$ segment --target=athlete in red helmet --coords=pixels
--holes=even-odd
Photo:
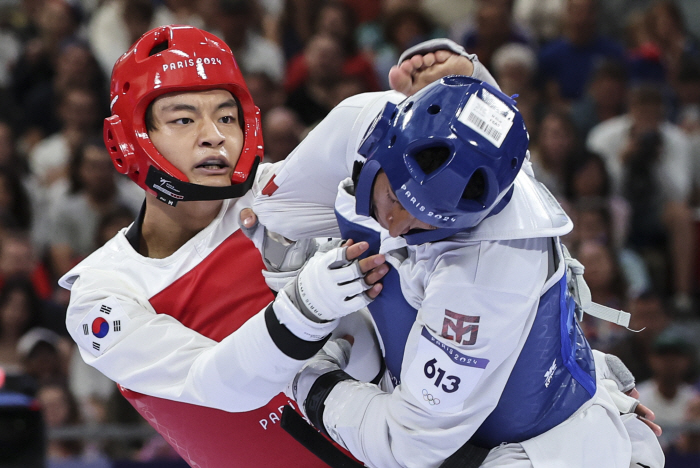
[[[281,407],[289,402],[280,392],[306,360],[322,347],[342,316],[361,307],[377,295],[382,286],[373,284],[386,272],[381,255],[354,261],[368,246],[363,242],[315,256],[301,271],[308,277],[318,275],[330,286],[317,298],[311,290],[301,299],[280,292],[275,299],[260,272],[264,268],[257,249],[238,227],[238,213],[250,203],[248,189],[259,182],[255,172],[263,153],[259,115],[230,50],[219,38],[190,26],[166,26],[147,32],[114,65],[111,88],[112,116],[105,120],[104,139],[116,168],[147,191],[144,206],[137,220],[59,280],[72,293],[66,324],[85,361],[121,385],[120,390],[192,467],[326,466],[280,429]]]

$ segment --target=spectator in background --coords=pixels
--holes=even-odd
[[[566,0],[514,0],[513,11],[514,20],[525,27],[534,37],[538,44],[544,44],[556,38],[560,35],[563,12],[566,4]]]
[[[689,137],[700,135],[700,58],[697,59],[686,59],[681,62],[677,78],[673,84],[674,93],[677,99],[675,112],[675,120]]]
[[[598,0],[566,0],[562,24],[563,29],[560,37],[544,45],[539,53],[540,75],[539,81],[544,88],[546,99],[550,105],[567,105],[583,97],[586,86],[593,72],[595,63],[603,58],[623,59],[624,55],[622,47],[617,43],[598,34]]]
[[[164,0],[161,2],[156,2],[156,6],[153,19],[154,23],[159,25],[172,24],[176,24],[189,25],[201,28],[205,27],[205,23],[200,13],[200,9],[197,0]]]
[[[355,38],[355,33],[357,29],[357,21],[353,9],[347,4],[339,0],[328,0],[320,4],[319,9],[313,19],[313,35],[305,44],[304,51],[297,54],[288,61],[284,84],[285,91],[290,95],[300,88],[310,79],[313,72],[311,68],[315,65],[309,62],[308,47],[315,36],[327,36],[333,38],[340,47],[339,58],[341,62],[341,74],[346,77],[354,77],[360,79],[368,91],[378,91],[380,87],[375,71],[374,64],[363,53],[359,52]],[[234,55],[238,57],[235,50]]]
[[[23,131],[45,137],[60,131],[64,120],[58,109],[59,98],[72,88],[78,88],[92,91],[97,98],[100,107],[106,111],[108,104],[107,99],[108,93],[105,78],[88,44],[78,40],[70,40],[61,46],[55,60],[55,74],[50,82],[42,82],[34,87],[28,92],[25,102],[22,123]]]
[[[431,21],[421,9],[416,7],[405,7],[390,12],[384,17],[383,26],[383,40],[376,45],[376,51],[374,57],[374,64],[376,75],[379,78],[381,89],[390,89],[388,78],[389,72],[392,66],[396,65],[400,53],[418,43],[429,39],[433,36],[435,29]]]
[[[692,188],[691,204],[696,207],[700,205],[700,60],[686,59],[682,62],[678,76],[673,86],[677,98],[675,112],[675,121],[689,139],[691,150],[692,172]]]
[[[286,96],[280,81],[277,81],[267,73],[259,72],[254,73],[245,74],[245,79],[252,97],[260,110],[261,116],[263,120],[268,112],[273,109],[284,104]]]
[[[6,230],[0,238],[0,290],[8,279],[20,277],[31,281],[35,291],[41,299],[49,299],[54,288],[54,282],[50,277],[48,269],[39,259],[33,246],[28,232],[20,230]]]
[[[649,289],[651,285],[649,274],[642,258],[632,250],[624,247],[622,243],[616,241],[614,231],[615,227],[611,214],[611,203],[604,198],[581,198],[571,207],[572,217],[574,221],[574,228],[571,234],[567,237],[567,241],[574,245],[585,242],[595,242],[606,246],[615,253],[615,258],[624,279],[626,296],[636,296]]]
[[[624,63],[620,61],[609,59],[605,59],[596,66],[590,81],[586,88],[586,94],[579,100],[574,102],[571,107],[571,118],[575,125],[578,133],[584,140],[592,128],[598,124],[611,118],[621,115],[625,112],[625,100],[627,81],[627,76]]]
[[[606,241],[618,248],[622,248],[626,245],[630,212],[629,203],[622,197],[612,193],[609,173],[603,159],[597,154],[584,149],[574,157],[567,159],[564,174],[564,203],[576,211],[578,206],[588,200],[593,200],[599,205],[606,206],[612,222]]]
[[[662,58],[662,52],[659,46],[653,39],[651,31],[651,13],[649,9],[633,11],[628,17],[624,26],[628,74],[630,81],[635,82],[656,82],[660,84],[665,84],[667,79],[667,73]]]
[[[11,167],[0,167],[0,229],[12,228],[17,229],[30,230],[32,218],[30,198],[17,172]]]
[[[66,387],[59,383],[50,383],[41,387],[36,395],[41,406],[46,428],[50,430],[68,426],[77,425],[80,421],[77,403]],[[49,441],[47,449],[47,459],[50,466],[58,462],[77,461],[83,451],[83,442],[78,439],[58,440]]]
[[[27,170],[26,161],[20,158],[17,152],[15,144],[15,134],[9,122],[4,120],[0,119],[0,168],[11,167],[24,175]]]
[[[219,34],[232,50],[239,66],[244,74],[255,73],[264,73],[276,82],[281,82],[284,77],[284,56],[280,47],[260,34],[256,19],[255,4],[253,0],[218,0],[216,12],[211,25]]]
[[[617,259],[617,254],[611,245],[591,240],[584,240],[577,245],[572,253],[585,267],[584,278],[590,289],[592,301],[615,309],[622,309],[626,301],[626,285],[622,271]],[[624,329],[610,322],[591,317],[585,317],[581,324],[586,338],[593,348],[606,352],[623,336]]]
[[[18,372],[21,368],[21,357],[17,350],[17,346],[21,337],[30,329],[39,325],[41,313],[39,300],[30,281],[23,278],[13,278],[5,283],[0,293],[0,367],[4,368],[6,372]]]
[[[111,76],[112,67],[116,61],[128,48],[132,43],[154,25],[154,10],[153,3],[149,0],[107,0],[101,4],[93,14],[88,25],[88,36],[90,44],[97,60],[105,76]]]
[[[564,194],[565,174],[568,161],[575,158],[579,147],[576,129],[568,113],[554,109],[546,113],[538,127],[538,131],[535,141],[531,145],[531,158],[535,175],[539,181],[545,185],[554,196],[561,200]]]
[[[537,70],[537,58],[533,49],[528,45],[517,43],[508,43],[495,50],[492,61],[492,71],[504,94],[510,96],[517,95],[516,101],[529,133],[533,135],[538,134],[538,124],[539,117],[542,112],[539,92],[534,85],[534,80]]]
[[[673,83],[677,80],[683,61],[689,58],[700,59],[700,43],[687,32],[681,12],[675,1],[671,0],[662,0],[653,4],[650,8],[648,18],[649,31],[653,42],[657,45],[662,54],[663,63],[667,73],[667,81]]]
[[[690,296],[695,242],[692,226],[692,218],[688,203],[691,185],[690,147],[688,139],[678,127],[665,120],[665,107],[661,91],[655,85],[638,85],[629,92],[627,114],[609,119],[593,128],[587,137],[587,147],[603,157],[611,177],[612,193],[626,197],[631,206],[631,217],[629,245],[645,257],[655,282],[655,287],[662,291],[671,290],[674,294],[675,305],[681,311],[689,311],[691,304]]]
[[[29,155],[29,164],[31,172],[36,178],[39,185],[45,189],[57,181],[67,176],[67,166],[71,153],[81,145],[87,136],[99,130],[104,114],[99,105],[101,101],[96,91],[81,87],[70,87],[59,97],[58,112],[61,123],[61,127],[59,131],[41,140],[33,149]]]
[[[141,194],[136,195],[129,182],[122,184],[118,182],[118,175],[114,169],[111,159],[101,139],[95,138],[89,140],[74,152],[70,164],[70,186],[68,194],[54,202],[51,214],[51,235],[49,252],[52,266],[56,276],[61,277],[80,260],[96,249],[95,240],[100,217],[118,206],[124,206],[131,209],[135,218],[143,200]]]
[[[498,48],[508,43],[515,43],[530,44],[530,37],[512,21],[512,0],[479,0],[475,17],[475,25],[463,35],[460,42],[469,53],[475,53],[483,64],[488,68],[492,68],[492,56]]]
[[[652,370],[650,366],[649,356],[654,342],[661,332],[668,327],[671,321],[660,296],[653,291],[646,291],[638,296],[630,298],[625,310],[631,313],[630,330],[641,330],[637,333],[627,334],[611,348],[610,353],[619,357],[631,371],[638,382],[646,381],[652,377]]]
[[[51,330],[41,327],[34,327],[21,337],[17,346],[17,352],[20,357],[23,372],[33,378],[39,386],[54,383],[66,384],[68,380],[67,352],[71,349],[71,343]]]
[[[687,381],[695,371],[695,348],[691,343],[682,333],[680,329],[675,330],[673,326],[663,331],[654,341],[649,356],[649,364],[652,370],[652,378],[636,385],[642,402],[655,412],[656,416],[655,422],[665,428],[660,440],[662,446],[666,446],[675,441],[680,434],[675,426],[684,422],[686,412],[692,400],[699,397],[697,390],[691,385]]]
[[[305,126],[309,127],[325,117],[333,107],[335,86],[340,82],[342,74],[342,62],[343,58],[342,49],[336,38],[329,35],[316,35],[309,40],[304,53],[306,63],[308,67],[308,77],[301,86],[288,95],[285,105],[295,111]]]
[[[121,229],[129,226],[134,220],[133,209],[122,205],[117,205],[100,216],[95,233],[95,246],[100,247],[118,233]]]
[[[39,8],[29,10],[32,17],[28,19],[37,27],[33,36],[24,46],[21,56],[13,68],[11,91],[21,110],[25,104],[25,100],[30,90],[43,83],[50,83],[54,75],[56,63],[55,59],[59,54],[60,48],[66,40],[74,37],[77,33],[82,17],[77,3],[61,0],[44,0]],[[33,142],[37,141],[37,136],[27,136]]]
[[[70,88],[61,98],[58,106],[62,124],[62,129],[39,142],[29,156],[29,164],[32,176],[28,181],[28,188],[32,201],[33,218],[32,223],[32,239],[41,255],[47,247],[51,236],[50,215],[54,201],[67,191],[70,155],[80,147],[88,136],[98,131],[104,116],[99,107],[100,99],[93,90],[78,88]]]
[[[285,59],[288,61],[299,53],[303,51],[305,45],[314,33],[315,29],[315,15],[320,9],[325,0],[284,0],[284,7],[281,16],[279,26],[279,35],[281,42]]]
[[[299,119],[295,112],[285,107],[276,107],[268,112],[262,119],[262,123],[265,153],[263,162],[268,162],[272,163],[280,161],[287,157],[301,141],[304,130],[304,125]]]

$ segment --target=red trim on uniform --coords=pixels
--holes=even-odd
[[[261,193],[266,196],[270,196],[279,188],[274,181],[275,180],[275,176],[273,176],[263,189]]]

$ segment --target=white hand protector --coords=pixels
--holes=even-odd
[[[633,375],[617,356],[606,354],[596,350],[593,351],[597,375],[618,409],[622,414],[633,413],[639,404],[638,400],[626,394],[635,387],[635,380]]]
[[[358,260],[349,261],[346,256],[347,247],[339,247],[326,252],[322,249],[316,254],[304,265],[294,281],[287,284],[284,289],[292,302],[306,317],[318,321],[330,321],[354,312],[364,307],[373,300],[364,292],[372,287],[365,282]]]
[[[322,349],[305,364],[285,390],[285,394],[296,401],[301,409],[303,414],[307,417],[306,406],[306,401],[312,388],[320,376],[335,371],[339,371],[344,369],[349,361],[352,346],[346,339],[338,338],[327,342]]]
[[[244,234],[251,239],[260,251],[266,269],[262,272],[268,286],[275,291],[280,291],[285,285],[294,280],[303,264],[317,251],[319,246],[315,239],[301,239],[297,241],[291,241],[276,233],[269,231],[255,219],[256,223],[251,227],[246,227],[239,221],[239,226]]]

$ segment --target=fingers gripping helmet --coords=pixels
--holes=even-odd
[[[263,153],[259,109],[255,106],[230,49],[223,41],[208,32],[189,26],[170,26],[156,28],[144,34],[116,63],[113,69],[110,92],[112,116],[104,120],[104,140],[113,162],[118,171],[129,176],[134,182],[166,203],[174,206],[178,201],[223,199],[242,196],[252,185],[255,171]],[[209,187],[189,183],[186,176],[158,152],[148,136],[145,119],[146,109],[156,98],[167,93],[223,89],[230,91],[237,100],[243,116],[244,147],[234,169],[231,187]]]
[[[413,230],[404,235],[408,243],[415,244],[440,240],[476,226],[489,215],[499,212],[511,199],[514,181],[526,156],[528,137],[521,115],[512,99],[488,84],[466,76],[448,76],[430,85],[398,105],[388,103],[367,131],[358,152],[367,158],[355,180],[356,213],[367,216],[372,213],[372,186],[379,170],[384,170],[392,188],[403,207],[418,220],[434,226],[436,230]]]

